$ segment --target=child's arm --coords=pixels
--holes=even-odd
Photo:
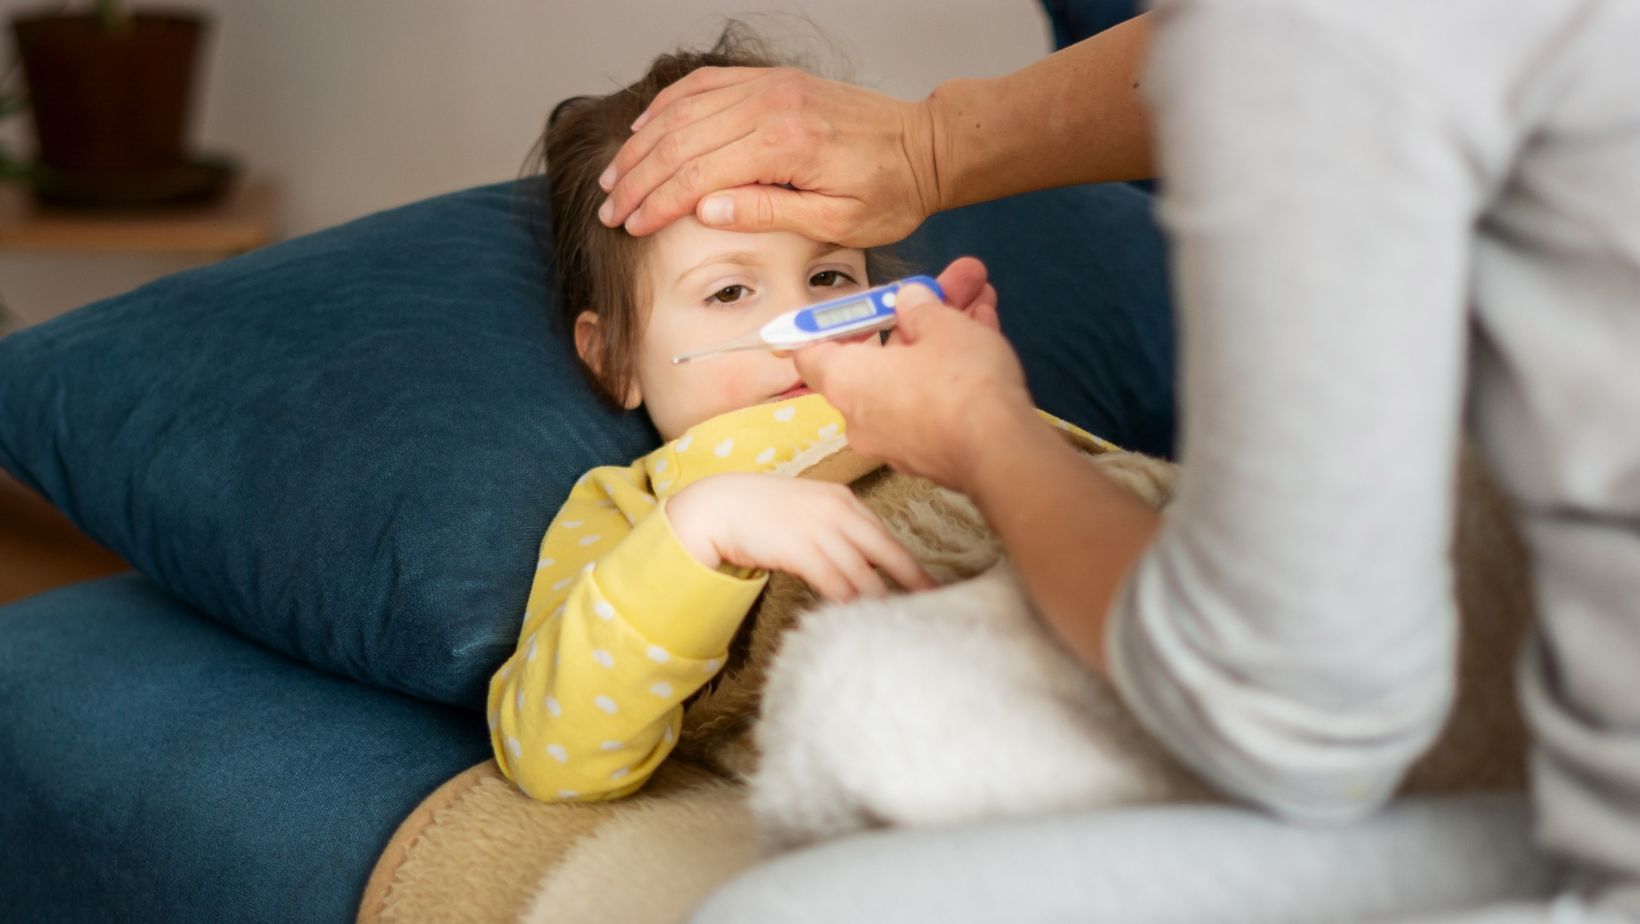
[[[805,579],[831,601],[887,593],[874,567],[880,567],[908,589],[929,589],[933,582],[865,506],[844,486],[761,474],[731,473],[702,478],[660,505],[633,485],[643,483],[642,470],[596,469],[576,489],[543,540],[542,561],[518,650],[491,682],[492,746],[503,771],[526,792],[545,802],[617,798],[637,790],[675,746],[684,702],[721,668],[728,644],[766,582],[723,573],[721,566],[787,571]]]
[[[765,583],[764,577],[741,578],[706,567],[682,547],[654,498],[636,486],[646,483],[641,467],[595,469],[576,487],[546,535],[517,651],[492,680],[489,702],[492,744],[502,771],[531,796],[546,801],[605,799],[626,795],[640,787],[675,745],[684,702],[720,668],[729,641]]]

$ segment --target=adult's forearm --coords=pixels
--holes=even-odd
[[[1140,95],[1140,79],[1150,35],[1149,13],[1112,28],[1009,75],[985,80],[950,80],[938,86],[928,99],[934,129],[933,158],[941,210],[1034,190],[1085,183],[1140,179],[1154,176],[1149,123]]]
[[[1042,614],[1058,637],[1083,661],[1103,672],[1105,668],[1104,640],[1106,616],[1128,570],[1142,554],[1159,526],[1159,513],[1105,477],[1066,444],[1054,430],[1034,416],[998,413],[994,420],[977,420],[975,432],[984,433],[988,449],[976,450],[965,488],[1002,541]]]

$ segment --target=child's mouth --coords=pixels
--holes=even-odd
[[[786,391],[781,393],[773,398],[774,401],[782,401],[800,397],[814,393],[812,388],[809,388],[804,382],[800,382]]]

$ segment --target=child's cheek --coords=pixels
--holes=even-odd
[[[755,393],[758,382],[756,362],[748,362],[746,357],[734,357],[731,361],[725,363],[715,390],[719,398],[719,405],[725,412],[742,409],[760,401],[762,396]]]
[[[719,381],[717,391],[719,398],[719,405],[727,411],[739,409],[746,406],[748,402],[746,397],[747,385],[747,377],[743,374],[745,369],[737,369]]]

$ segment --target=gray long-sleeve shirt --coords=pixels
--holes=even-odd
[[[1456,442],[1466,420],[1520,511],[1533,558],[1542,621],[1523,671],[1524,700],[1535,733],[1534,784],[1545,841],[1576,859],[1640,882],[1640,2],[1616,0],[1162,0],[1147,81],[1166,179],[1161,213],[1173,241],[1182,346],[1183,480],[1159,538],[1132,574],[1110,622],[1110,658],[1118,687],[1140,718],[1181,757],[1230,792],[1295,818],[1348,819],[1376,808],[1438,730],[1452,696],[1455,625],[1449,546]]]

